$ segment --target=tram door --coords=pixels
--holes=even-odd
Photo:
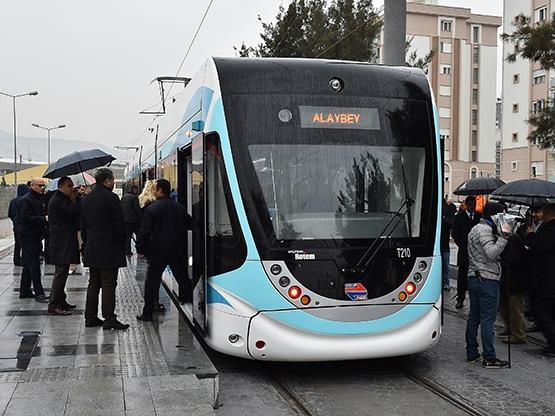
[[[191,165],[191,194],[193,224],[192,241],[192,274],[193,294],[192,313],[194,322],[204,334],[207,328],[206,321],[206,304],[207,282],[206,273],[207,269],[206,262],[206,234],[207,236],[206,216],[205,179],[206,173],[206,169],[204,161],[206,152],[204,134],[199,134],[192,140]]]

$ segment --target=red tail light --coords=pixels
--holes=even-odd
[[[298,299],[301,295],[301,289],[297,286],[291,286],[288,291],[288,295],[293,299]]]

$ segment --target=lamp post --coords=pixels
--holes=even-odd
[[[12,98],[13,104],[13,131],[14,153],[14,184],[17,185],[17,146],[16,123],[16,98],[24,96],[35,96],[39,94],[36,90],[31,92],[14,95],[0,91],[0,95],[3,95]]]
[[[32,126],[40,129],[47,130],[48,134],[48,165],[50,165],[51,161],[51,131],[53,130],[68,127],[64,124],[53,127],[47,127],[41,126],[37,124],[32,124]]]

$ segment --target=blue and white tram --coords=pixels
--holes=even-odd
[[[427,349],[437,343],[441,330],[441,258],[439,249],[441,161],[433,99],[427,78],[420,70],[349,62],[300,59],[246,59],[210,58],[171,105],[160,126],[159,175],[174,182],[179,201],[187,206],[195,222],[187,255],[194,290],[187,311],[210,347],[227,354],[258,360],[287,361],[316,361],[358,359],[410,354]],[[166,281],[177,293],[176,282],[168,275]]]

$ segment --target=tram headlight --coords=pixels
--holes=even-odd
[[[425,271],[427,267],[427,263],[424,261],[420,261],[418,264],[418,269],[421,271]]]
[[[335,92],[340,92],[343,88],[344,85],[342,80],[338,78],[332,78],[329,83],[330,88]]]
[[[412,282],[408,282],[405,286],[405,290],[408,295],[411,295],[415,293],[416,289],[416,285]]]
[[[291,286],[288,291],[288,294],[290,298],[294,299],[298,299],[301,295],[301,289],[297,286]]]
[[[416,283],[420,283],[421,282],[423,278],[422,274],[417,272],[417,273],[414,274],[413,278]]]
[[[273,264],[270,269],[270,272],[275,275],[277,275],[281,273],[282,269],[282,267],[278,264]]]
[[[285,287],[287,287],[290,283],[290,279],[288,277],[284,276],[282,277],[280,277],[279,282],[280,286]]]

